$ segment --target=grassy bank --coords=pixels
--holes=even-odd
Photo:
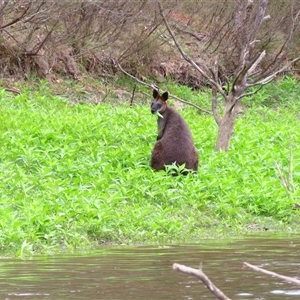
[[[244,113],[238,120],[229,153],[214,152],[217,129],[212,116],[198,113],[195,109],[187,107],[180,111],[190,125],[200,157],[200,169],[197,175],[172,177],[163,172],[153,172],[149,166],[150,153],[156,138],[156,117],[151,115],[148,105],[112,105],[76,104],[58,97],[54,97],[45,83],[35,92],[27,90],[16,96],[0,90],[0,137],[1,141],[0,156],[0,247],[3,254],[20,255],[86,246],[92,246],[102,243],[144,243],[196,241],[202,238],[232,234],[244,234],[255,231],[296,231],[299,225],[299,211],[292,208],[299,202],[300,146],[300,91],[299,84],[292,79],[272,84],[250,99],[246,99]],[[208,103],[209,93],[201,92],[197,94],[170,84],[170,92],[183,93],[199,104]],[[290,183],[290,192],[285,188],[281,182],[284,176]]]

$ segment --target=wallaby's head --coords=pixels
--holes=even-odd
[[[165,92],[161,95],[159,95],[158,91],[154,89],[153,92],[153,101],[151,105],[151,110],[152,114],[156,113],[157,112],[162,113],[166,110],[167,104],[166,102],[168,98],[168,92]]]

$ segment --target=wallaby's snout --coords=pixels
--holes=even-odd
[[[155,99],[154,100],[151,105],[151,113],[153,114],[160,110],[162,107],[161,102],[160,104],[159,100]]]

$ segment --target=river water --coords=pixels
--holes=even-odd
[[[214,284],[232,299],[276,299],[281,300],[294,299],[300,299],[300,286],[293,285],[267,275],[243,268],[243,261],[280,274],[300,279],[300,235],[278,236],[272,236],[267,234],[258,236],[238,239],[224,240],[201,240],[196,244],[167,245],[163,246],[137,246],[133,247],[125,246],[103,246],[94,251],[84,253],[80,252],[50,256],[37,256],[30,260],[12,259],[0,259],[0,299],[118,299],[122,300],[149,299],[216,299],[197,278],[173,270],[172,266],[175,262],[195,268],[202,262],[202,269]]]

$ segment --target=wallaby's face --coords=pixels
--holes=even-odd
[[[166,110],[167,106],[167,104],[166,102],[168,98],[168,92],[165,92],[160,96],[157,90],[153,90],[153,101],[151,105],[151,110],[152,114],[156,113],[157,112],[162,113]]]

